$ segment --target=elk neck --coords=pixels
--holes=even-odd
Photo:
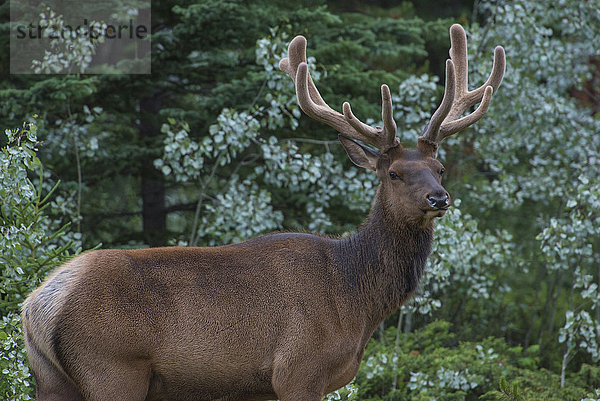
[[[365,312],[375,326],[392,313],[416,290],[430,252],[433,238],[433,221],[421,226],[391,218],[391,214],[386,212],[384,202],[380,202],[380,189],[378,192],[366,222],[355,235],[340,240],[337,245],[336,253],[340,261],[340,271],[355,305]]]

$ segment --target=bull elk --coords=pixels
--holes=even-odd
[[[431,118],[415,149],[405,149],[397,138],[389,87],[381,86],[383,127],[372,127],[359,121],[345,102],[341,114],[330,108],[320,95],[309,74],[306,62],[306,39],[300,35],[289,44],[289,57],[280,61],[280,68],[293,79],[300,108],[309,116],[331,126],[339,132],[339,139],[354,164],[374,171],[380,181],[368,218],[356,234],[339,240],[311,234],[280,233],[263,236],[238,244],[210,248],[178,247],[131,250],[99,250],[86,253],[60,266],[24,303],[22,313],[27,352],[37,384],[38,401],[242,400],[319,401],[324,395],[345,385],[356,375],[366,344],[379,324],[414,293],[431,249],[434,218],[444,215],[451,202],[441,183],[444,167],[436,159],[439,142],[481,119],[501,82],[505,68],[504,49],[496,47],[491,75],[479,89],[468,91],[466,34],[460,25],[450,27],[451,57],[446,63],[445,92],[441,104]],[[477,109],[465,117],[460,115],[478,103]]]

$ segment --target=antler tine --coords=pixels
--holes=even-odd
[[[448,59],[446,62],[445,79],[445,86],[444,95],[441,103],[437,110],[435,111],[426,127],[424,134],[419,138],[436,144],[439,143],[437,136],[443,121],[445,120],[449,113],[454,102],[456,90],[455,71],[453,60]]]
[[[297,74],[300,63],[307,63],[306,52],[307,41],[303,36],[299,35],[294,38],[290,43],[288,47],[288,56],[280,61],[279,68],[290,76],[290,77],[296,84],[297,80]],[[319,105],[328,107],[327,105],[320,95],[309,74],[308,75],[308,88],[312,101]]]
[[[489,106],[493,92],[497,90],[501,83],[505,72],[505,56],[504,49],[500,46],[495,47],[494,60],[491,74],[482,86],[472,91],[468,91],[468,66],[466,33],[460,24],[454,24],[450,29],[451,46],[450,55],[455,67],[454,73],[456,82],[454,99],[449,110],[440,125],[434,124],[433,116],[425,132],[421,138],[437,143],[441,142],[445,138],[460,131],[479,120],[485,113]],[[460,118],[464,111],[478,103],[481,102],[478,108],[472,113],[464,117]],[[448,81],[448,64],[446,73]]]
[[[494,50],[494,57],[493,62],[492,71],[490,75],[484,84],[480,87],[470,92],[475,100],[471,106],[477,102],[481,98],[482,94],[488,86],[492,87],[494,92],[497,91],[503,79],[506,64],[505,59],[505,53],[503,47],[497,46]]]
[[[393,107],[392,103],[391,94],[389,88],[386,84],[381,85],[382,103],[382,112],[383,132],[383,136],[386,143],[392,143],[395,147],[396,139],[397,126],[393,117]]]
[[[468,115],[459,119],[447,121],[444,121],[439,130],[438,137],[438,143],[447,137],[452,135],[460,131],[473,124],[483,117],[483,115],[487,112],[493,92],[492,86],[487,86],[485,90],[479,106],[475,111]],[[466,110],[470,105],[465,107]]]
[[[346,101],[343,106],[344,114],[339,113],[327,105],[318,91],[308,71],[308,67],[306,63],[306,38],[298,36],[290,42],[288,50],[288,57],[281,60],[279,65],[280,69],[288,74],[295,83],[298,102],[301,108],[309,117],[328,124],[342,134],[375,146],[383,152],[399,144],[399,140],[396,139],[396,125],[393,119],[391,96],[387,85],[382,85],[382,115],[385,127],[372,127],[358,120],[353,114],[349,105]]]
[[[396,140],[396,133],[397,127],[393,117],[393,109],[390,91],[388,85],[381,85],[382,105],[382,115],[383,127],[372,127],[362,122],[355,117],[348,102],[344,102],[343,107],[343,114],[346,120],[357,132],[366,137],[371,139],[366,141],[376,146],[383,152],[399,144],[399,140]]]

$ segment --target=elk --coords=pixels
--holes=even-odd
[[[484,85],[472,91],[468,91],[466,34],[460,24],[450,27],[451,57],[446,63],[445,92],[440,106],[433,114],[415,149],[405,149],[397,138],[390,92],[386,85],[381,86],[383,127],[370,127],[357,119],[346,102],[340,114],[326,105],[307,71],[305,37],[297,36],[289,45],[289,57],[280,61],[280,68],[293,79],[300,108],[309,116],[333,127],[353,164],[374,171],[380,182],[367,220],[354,235],[339,239],[304,233],[274,233],[233,245],[214,247],[176,247],[129,250],[96,250],[80,255],[55,270],[24,302],[22,314],[27,351],[36,382],[38,401],[248,400],[319,401],[322,396],[349,383],[357,372],[366,345],[377,326],[414,293],[431,250],[434,218],[445,215],[451,199],[441,184],[444,168],[436,159],[439,142],[479,120],[487,110],[493,92],[498,89],[505,71],[504,49],[496,46],[492,71]],[[479,102],[479,106],[468,116],[460,116]]]

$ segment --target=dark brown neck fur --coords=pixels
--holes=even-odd
[[[358,233],[339,242],[337,252],[341,261],[340,265],[347,283],[369,318],[376,325],[396,310],[416,289],[427,259],[430,253],[433,236],[433,221],[422,227],[393,219],[391,213],[387,213],[383,204],[380,200],[379,190],[368,218]]]

